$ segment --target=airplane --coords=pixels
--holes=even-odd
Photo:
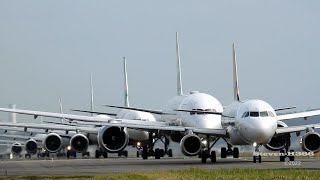
[[[315,141],[319,142],[320,135],[312,130],[320,127],[320,124],[312,124],[288,127],[281,121],[292,119],[320,115],[320,110],[288,114],[284,115],[278,115],[275,113],[277,109],[273,109],[269,104],[264,101],[254,99],[241,102],[239,96],[239,92],[237,71],[235,50],[234,46],[234,56],[233,60],[234,68],[234,94],[235,102],[225,107],[224,111],[219,111],[208,108],[184,108],[183,104],[177,108],[173,107],[173,111],[181,112],[181,114],[197,117],[193,119],[180,119],[188,126],[177,126],[134,124],[126,123],[124,119],[115,119],[116,123],[108,122],[104,122],[104,126],[100,128],[84,127],[45,127],[40,124],[24,124],[0,123],[1,126],[12,126],[28,128],[53,129],[81,132],[86,132],[94,135],[95,139],[101,147],[110,152],[117,152],[122,150],[126,147],[129,137],[128,138],[127,128],[156,132],[172,135],[172,133],[179,133],[183,135],[180,141],[181,150],[185,155],[190,156],[199,155],[204,163],[208,157],[212,162],[216,162],[216,155],[215,151],[210,151],[218,138],[223,138],[231,145],[251,145],[255,146],[255,151],[259,151],[260,147],[271,142],[273,138],[277,140],[279,136],[289,134],[293,132],[307,131],[308,133],[303,136],[302,144],[305,150],[314,152],[319,151],[320,145],[311,143]],[[0,111],[38,116],[73,119],[90,122],[101,122],[103,119],[95,117],[82,116],[74,115],[16,109],[0,108]],[[218,137],[213,141],[210,147],[208,142],[206,147],[202,146],[201,136],[212,137]],[[209,127],[214,120],[219,120],[221,128]],[[253,155],[253,162],[261,161],[261,156]],[[233,149],[233,156],[237,155],[237,150]],[[221,116],[228,119],[222,121],[221,122]],[[224,148],[220,154],[225,155]],[[292,160],[295,156],[287,156]],[[199,93],[195,93],[187,96],[188,97]],[[184,100],[182,102],[189,98],[179,98]],[[280,157],[281,161],[286,157]],[[206,117],[201,120],[200,117]]]
[[[154,156],[157,158],[166,154],[170,157],[172,157],[172,149],[168,149],[168,144],[165,145],[165,149],[161,149],[157,148],[154,152],[154,144],[162,137],[156,137],[154,133],[149,133],[148,131],[144,131],[133,129],[128,128],[127,130],[129,135],[129,140],[128,144],[138,149],[137,153],[137,157],[141,156],[140,155],[141,147],[145,146],[149,146],[151,150],[148,156]],[[142,124],[150,124],[148,123],[156,124],[154,123],[161,124],[165,123],[157,122],[155,118],[151,113],[147,112],[140,111],[134,110],[122,109],[116,114],[112,113],[100,112],[94,111],[93,99],[93,95],[92,76],[91,77],[91,110],[89,111],[86,110],[72,109],[72,111],[91,113],[92,116],[101,117],[101,115],[110,115],[114,116],[118,119],[127,119],[127,122],[136,124],[141,123],[136,121],[141,121]],[[126,59],[127,58],[123,57],[123,62],[124,84],[124,106],[129,108],[129,98],[128,81],[127,72]],[[97,126],[97,125],[101,126],[101,124],[93,123],[85,123],[77,122],[76,125],[92,125]],[[118,152],[118,156],[123,155],[127,157],[129,153],[125,150]],[[100,152],[96,151],[96,154],[102,153],[100,149]],[[105,118],[110,118],[109,116]],[[95,156],[98,157],[98,155]]]

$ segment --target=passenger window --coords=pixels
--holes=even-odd
[[[267,117],[268,116],[268,112],[266,111],[261,111],[260,114],[261,117]]]
[[[250,112],[250,117],[259,117],[259,112]]]

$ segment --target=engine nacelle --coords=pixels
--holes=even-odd
[[[78,152],[83,152],[87,151],[89,145],[89,141],[87,137],[85,135],[81,134],[77,134],[73,136],[70,140],[70,145],[72,149]]]
[[[289,145],[289,147],[291,142],[290,139],[290,134],[288,133],[289,134],[284,134],[274,135],[268,144],[264,145],[264,147],[270,150],[274,151],[278,151],[284,149],[286,145]],[[280,121],[278,121],[278,126],[276,127],[288,127],[284,122]]]
[[[174,131],[170,133],[170,139],[174,142],[180,142],[181,140],[184,136],[185,135],[181,132]]]
[[[36,154],[37,152],[38,147],[38,143],[33,139],[28,140],[25,144],[25,150],[28,152],[26,153],[32,154]]]
[[[127,130],[124,128],[119,127],[115,126],[110,126],[112,127],[104,126],[98,133],[97,138],[99,146],[104,150],[109,152],[112,153],[116,153],[123,150],[127,145],[129,141],[129,136]]]
[[[189,156],[193,156],[198,155],[200,151],[202,146],[200,138],[196,135],[192,134],[188,135],[186,135],[181,139],[180,143],[181,151],[184,155]]]
[[[52,153],[58,152],[61,148],[63,143],[63,141],[60,135],[59,135],[55,133],[51,133],[49,134],[44,138],[43,143],[44,148],[49,152]]]
[[[13,144],[12,144],[11,148],[11,152],[16,155],[20,155],[22,151],[22,147],[21,143],[15,143]]]
[[[303,150],[309,152],[313,152],[315,153],[319,151],[320,149],[320,137],[319,133],[315,132],[310,132],[306,133],[302,138],[301,141],[301,145]]]

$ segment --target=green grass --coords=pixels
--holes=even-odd
[[[240,180],[245,179],[268,179],[291,180],[296,179],[301,180],[316,179],[320,179],[320,170],[303,170],[299,169],[277,170],[263,170],[243,169],[223,170],[225,169],[217,170],[188,169],[190,170],[167,171],[139,173],[121,174],[105,176],[80,176],[76,177],[72,176],[68,177],[64,176],[64,177],[28,176],[22,177],[0,177],[0,180],[19,179],[32,179],[36,180],[45,179],[56,179],[83,180],[87,179],[102,180],[162,180],[177,180],[212,179],[222,179],[220,180],[229,179],[236,179]]]

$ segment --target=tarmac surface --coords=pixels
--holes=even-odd
[[[259,169],[289,169],[293,168],[306,169],[315,169],[320,170],[320,158],[295,159],[297,160],[290,163],[286,162],[279,162],[279,158],[264,158],[262,163],[253,163],[251,157],[235,159],[231,158],[223,159],[217,158],[217,163],[211,163],[209,158],[207,163],[203,164],[199,158],[187,158],[181,159],[169,158],[165,158],[158,160],[152,159],[144,160],[137,158],[119,158],[97,159],[79,159],[35,160],[4,160],[0,161],[0,176],[36,176],[40,175],[49,176],[82,176],[109,175],[119,173],[132,173],[141,172],[164,171],[195,168],[206,169],[231,169],[236,168],[240,169],[244,168]]]

